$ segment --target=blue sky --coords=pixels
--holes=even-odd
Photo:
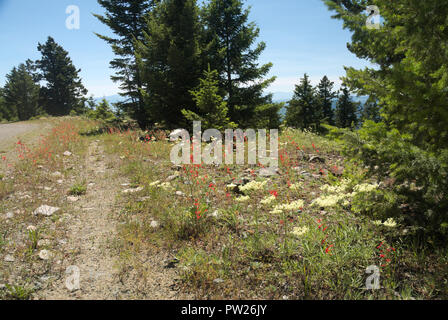
[[[81,75],[84,84],[90,93],[97,97],[108,96],[118,93],[118,85],[109,79],[113,71],[109,67],[109,62],[113,57],[111,49],[106,43],[95,36],[94,32],[110,35],[110,31],[95,18],[91,13],[103,13],[102,8],[93,0],[0,0],[0,42],[3,46],[0,50],[0,86],[4,85],[6,74],[15,66],[29,58],[38,60],[37,44],[45,42],[47,37],[51,36],[68,51],[75,65],[82,70]],[[249,0],[245,2],[252,7],[250,19],[258,24],[261,30],[259,39],[266,42],[267,46],[259,62],[270,62],[274,64],[270,74],[278,77],[276,82],[269,88],[270,92],[292,92],[296,84],[306,71],[315,85],[325,74],[339,86],[340,82],[339,78],[345,74],[343,66],[352,66],[361,68],[368,65],[367,62],[358,59],[347,50],[346,44],[350,39],[350,33],[342,28],[342,22],[331,19],[331,14],[321,0]],[[64,24],[67,18],[66,9],[70,5],[77,5],[80,9],[80,30],[68,30]]]

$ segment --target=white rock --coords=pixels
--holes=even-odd
[[[63,180],[61,179],[59,180],[57,180],[57,182],[58,184],[62,184],[63,182]]]
[[[14,217],[14,213],[12,212],[7,212],[6,215],[7,220],[8,219],[12,219]]]
[[[218,279],[214,279],[213,282],[218,284],[224,282],[224,280],[220,278],[216,278]]]
[[[49,187],[44,187],[44,190],[46,191],[50,191],[53,189]]]
[[[68,196],[67,199],[67,201],[72,202],[77,202],[79,199],[79,197],[73,196]]]
[[[143,190],[145,188],[141,187],[137,187],[139,188],[131,189],[127,189],[122,191],[122,193],[126,194],[139,192]]]
[[[154,221],[151,221],[150,225],[152,228],[156,228],[159,227],[159,223],[158,222],[153,220]]]
[[[41,247],[50,245],[51,241],[47,239],[42,239],[37,242],[38,247]]]
[[[65,151],[63,154],[63,155],[68,157],[72,155],[72,153],[68,151]]]
[[[33,213],[33,215],[39,215],[50,216],[54,214],[56,212],[60,210],[61,209],[57,207],[53,207],[46,205],[42,205],[42,206],[36,209]]]
[[[15,259],[11,254],[10,256],[9,254],[5,256],[4,259],[5,262],[14,262],[15,260]]]
[[[185,196],[185,194],[181,191],[176,191],[176,195],[181,196]]]
[[[217,217],[219,216],[219,212],[220,211],[216,210],[212,213],[211,212],[211,216],[216,218]]]
[[[47,260],[51,257],[51,253],[47,250],[44,249],[39,252],[39,258],[43,260]]]

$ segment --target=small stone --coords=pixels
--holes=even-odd
[[[176,195],[179,196],[185,196],[185,194],[181,191],[176,191]]]
[[[309,162],[316,162],[325,163],[325,159],[319,156],[314,155],[310,157]]]
[[[51,244],[51,241],[47,239],[42,239],[37,242],[38,247],[40,247],[47,246]]]
[[[6,215],[6,219],[12,219],[14,217],[14,213],[12,212],[7,212]]]
[[[50,191],[53,189],[49,187],[44,187],[44,190],[46,191]]]
[[[62,175],[62,173],[58,171],[54,172],[51,174],[53,177],[61,177]]]
[[[73,154],[69,151],[66,151],[62,154],[67,157],[68,157],[72,155]]]
[[[43,260],[47,260],[50,259],[51,255],[51,253],[47,250],[44,249],[39,252],[39,258]]]
[[[213,282],[217,284],[225,282],[224,281],[224,280],[220,278],[216,278],[218,279],[214,279]]]
[[[63,180],[62,179],[55,181],[59,184],[62,184],[63,182]]]
[[[50,216],[54,214],[56,212],[60,210],[61,209],[57,207],[53,207],[46,205],[44,205],[36,209],[33,213],[33,215],[39,215]]]
[[[15,259],[11,254],[10,256],[9,254],[5,256],[4,259],[5,262],[14,262],[15,260]]]
[[[122,191],[123,194],[126,194],[139,192],[143,190],[145,188],[141,187],[137,187],[139,188],[131,189],[127,189]]]
[[[274,176],[278,174],[278,168],[264,168],[260,169],[258,174],[262,177],[269,177]]]
[[[79,197],[73,196],[68,196],[67,199],[67,201],[72,202],[77,202],[79,199]]]
[[[159,223],[158,222],[153,220],[154,221],[151,221],[150,225],[152,228],[156,228],[159,227]]]
[[[177,174],[175,174],[170,176],[164,181],[168,182],[172,181],[178,178],[180,176]]]
[[[217,218],[219,216],[219,212],[220,211],[216,210],[212,213],[211,212],[211,216]]]

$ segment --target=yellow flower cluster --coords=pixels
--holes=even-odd
[[[252,181],[243,186],[239,187],[240,190],[244,192],[247,191],[254,191],[263,189],[266,186],[267,182],[266,180],[260,182],[253,180],[255,181]]]
[[[273,210],[269,213],[274,214],[278,214],[283,212],[284,211],[289,211],[298,210],[304,207],[304,201],[302,200],[297,200],[287,204],[282,204],[275,206]]]
[[[275,201],[276,199],[276,198],[273,194],[272,196],[266,197],[262,200],[260,202],[261,204],[268,205]]]
[[[393,218],[388,218],[384,223],[380,220],[378,220],[372,221],[373,224],[378,226],[383,225],[391,228],[396,227],[397,224]]]
[[[293,232],[292,230],[292,234],[298,237],[299,237],[305,234],[309,231],[309,228],[305,226],[303,227],[294,227]]]

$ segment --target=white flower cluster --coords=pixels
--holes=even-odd
[[[265,197],[264,199],[260,201],[261,204],[268,205],[275,201],[276,199],[277,198],[273,195],[271,196]]]
[[[243,186],[239,187],[240,190],[244,192],[247,191],[254,191],[263,189],[266,186],[267,182],[266,180],[260,182],[253,180],[255,181],[252,181]]]
[[[250,197],[248,196],[241,196],[237,198],[236,197],[235,201],[240,202],[246,202],[250,200]]]
[[[291,190],[298,191],[301,189],[302,189],[303,185],[302,183],[298,183],[296,184],[291,184],[289,187]]]
[[[327,208],[336,206],[339,202],[344,201],[344,204],[346,204],[346,198],[350,195],[348,194],[332,194],[326,196],[324,195],[319,197],[314,200],[313,199],[312,205],[316,205],[323,208]]]
[[[302,200],[297,200],[287,204],[281,204],[274,207],[274,209],[269,213],[274,214],[279,214],[283,212],[284,211],[292,211],[301,209],[304,205],[304,201]]]
[[[292,230],[292,234],[298,237],[299,237],[305,234],[309,231],[309,228],[305,226],[303,227],[294,227],[293,232]]]
[[[160,188],[166,191],[173,191],[174,189],[169,182],[164,182],[162,183],[158,180],[149,184],[149,186],[154,187]]]
[[[352,193],[348,193],[350,181],[344,178],[338,186],[323,185],[320,189],[327,194],[321,196],[313,201],[312,204],[321,207],[326,208],[333,207],[339,204],[341,204],[345,206],[349,204],[349,199],[355,197],[358,193],[365,192],[370,192],[377,189],[379,185],[377,184],[370,184],[366,183],[354,186]]]
[[[379,185],[375,183],[376,184],[372,184],[364,183],[365,184],[356,185],[354,188],[354,192],[357,193],[366,192],[370,192],[377,189]]]

